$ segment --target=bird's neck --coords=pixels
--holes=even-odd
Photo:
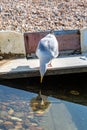
[[[40,73],[42,77],[43,77],[47,69],[46,63],[44,63],[41,59],[40,61]]]

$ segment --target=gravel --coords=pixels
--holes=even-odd
[[[50,30],[64,30],[77,29],[81,29],[87,27],[87,0],[49,0],[0,0],[0,30],[9,30],[21,32],[32,32]]]

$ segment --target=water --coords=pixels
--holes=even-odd
[[[86,77],[87,73],[82,75],[72,75],[64,76],[48,77],[44,78],[43,85],[39,84],[39,78],[24,79],[8,80],[0,81],[0,130],[86,130],[87,128],[87,105],[86,107],[87,102],[86,93],[87,93],[86,84]],[[23,89],[25,90],[20,90]]]

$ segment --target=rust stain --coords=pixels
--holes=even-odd
[[[44,37],[44,35],[45,37],[47,33],[42,33],[44,32],[40,33],[25,33],[24,35],[25,49],[27,54],[31,53],[35,53],[35,51],[39,41],[40,41],[40,39]]]
[[[0,63],[0,67],[8,63],[10,60],[1,60]]]

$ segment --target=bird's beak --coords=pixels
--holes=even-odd
[[[41,84],[43,80],[43,76],[41,76],[40,81]]]

